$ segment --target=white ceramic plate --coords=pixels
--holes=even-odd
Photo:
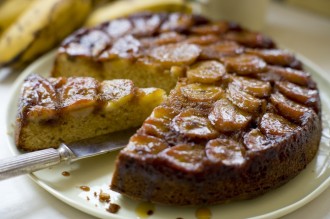
[[[196,214],[198,207],[172,207],[159,205],[151,206],[139,203],[128,199],[115,192],[110,191],[108,186],[110,182],[114,168],[114,160],[117,153],[113,153],[87,159],[68,165],[62,165],[36,172],[30,175],[34,181],[49,192],[66,203],[80,210],[97,217],[104,218],[145,218],[149,216],[145,213],[150,208],[154,207],[153,214],[149,217],[154,219],[183,218],[197,218]],[[204,208],[204,212],[209,210],[214,218],[278,218],[293,211],[307,203],[316,197],[330,185],[330,96],[329,92],[330,82],[324,73],[303,57],[298,57],[304,62],[306,70],[312,73],[314,78],[317,82],[321,92],[323,121],[323,134],[319,151],[316,157],[301,174],[283,186],[260,197],[252,200],[242,201],[227,204],[210,206]],[[38,73],[48,77],[54,58],[54,52],[43,57],[27,68],[17,80],[13,88],[12,98],[7,111],[7,126],[9,133],[13,133],[13,124],[15,120],[15,115],[18,96],[20,90],[20,86],[27,75],[33,73]],[[111,195],[111,202],[119,204],[121,207],[117,214],[111,214],[105,210],[109,204],[100,202],[97,197],[94,196],[94,192],[99,193],[101,189]],[[11,134],[8,139],[11,150],[14,154],[20,154],[21,152],[17,150],[14,144],[13,135]],[[88,186],[92,189],[88,192],[81,190],[79,186]],[[71,174],[68,178],[62,175],[62,171],[67,171]]]

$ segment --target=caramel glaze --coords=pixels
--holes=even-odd
[[[90,191],[90,187],[88,186],[80,186],[79,188],[82,190],[87,192]]]
[[[66,177],[70,176],[71,174],[67,171],[63,171],[61,174]]]

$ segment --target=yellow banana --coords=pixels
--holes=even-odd
[[[40,55],[52,48],[65,37],[82,24],[88,15],[92,8],[92,4],[91,0],[34,0],[31,4],[18,18],[14,24],[13,24],[5,31],[0,39],[0,68],[5,66],[16,67],[31,61]]]
[[[86,22],[86,26],[93,26],[100,23],[113,19],[120,17],[126,16],[133,13],[145,11],[151,11],[155,12],[160,11],[166,11],[171,12],[176,11],[187,12],[191,12],[191,7],[183,0],[124,0],[106,4],[99,8],[93,11],[88,18]]]
[[[34,0],[6,0],[0,3],[0,33],[2,32],[13,23],[15,22],[15,21],[18,17],[33,1]]]

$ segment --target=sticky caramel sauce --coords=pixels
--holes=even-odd
[[[90,191],[90,187],[86,186],[80,186],[79,188],[82,190],[87,192]]]
[[[120,206],[119,205],[114,203],[110,203],[109,207],[106,209],[108,212],[113,213],[113,214],[118,212],[120,208]]]
[[[211,219],[212,214],[209,208],[205,207],[201,207],[197,209],[195,214],[197,219]]]
[[[102,202],[108,202],[106,203],[110,202],[110,195],[109,194],[104,192],[101,190],[99,194],[99,201]]]
[[[142,219],[142,218],[146,218],[152,215],[153,214],[154,214],[155,209],[155,205],[154,205],[151,203],[144,202],[139,204],[138,204],[135,211],[138,217]]]
[[[62,174],[63,176],[67,177],[71,175],[68,171],[63,171]]]

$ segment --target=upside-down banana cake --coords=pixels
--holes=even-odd
[[[169,96],[160,106],[156,107],[127,145],[119,154],[111,184],[112,189],[130,197],[141,200],[176,205],[192,205],[220,203],[232,200],[251,198],[264,193],[281,185],[297,175],[314,157],[318,149],[321,133],[321,114],[319,93],[316,84],[294,55],[286,50],[278,49],[270,38],[260,33],[250,31],[234,23],[223,21],[212,22],[202,16],[173,13],[171,14],[141,14],[111,21],[89,29],[84,28],[79,30],[63,42],[58,52],[52,74],[54,76],[90,76],[100,79],[110,79],[123,78],[132,80],[139,87],[158,87],[170,92]]]

